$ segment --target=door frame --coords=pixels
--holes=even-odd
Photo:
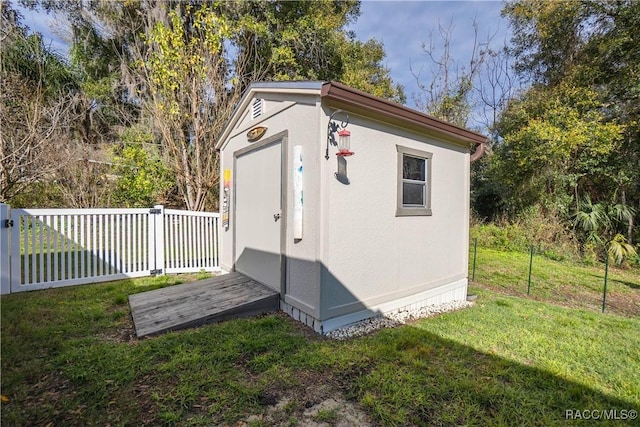
[[[281,208],[280,227],[280,291],[281,299],[284,298],[286,290],[286,271],[287,261],[286,250],[287,212],[288,200],[287,196],[288,180],[287,168],[289,155],[288,140],[288,130],[284,130],[263,140],[238,150],[233,153],[233,185],[231,198],[233,209],[232,213],[233,235],[232,253],[233,271],[236,271],[236,237],[237,231],[236,212],[237,206],[236,202],[237,180],[237,158],[258,150],[277,143],[281,143],[280,178],[280,204]]]

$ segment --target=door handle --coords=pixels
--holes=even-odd
[[[274,214],[273,217],[274,217],[274,221],[276,221],[276,222],[281,218],[281,214],[279,212],[278,214]]]

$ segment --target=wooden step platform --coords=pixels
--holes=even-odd
[[[128,297],[137,336],[141,337],[159,334],[164,332],[183,329],[240,317],[248,317],[279,309],[279,293],[256,281],[240,273],[235,272],[198,281],[131,295]]]

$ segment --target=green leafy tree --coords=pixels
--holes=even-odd
[[[572,0],[551,0],[547,1],[529,0],[516,0],[507,2],[501,14],[509,19],[512,28],[511,51],[516,60],[514,69],[521,75],[536,83],[555,84],[565,76],[578,59],[591,29],[586,21],[589,8],[588,1]]]
[[[357,88],[400,102],[405,100],[402,88],[391,81],[388,68],[383,67],[384,49],[378,41],[359,42],[345,27],[357,19],[360,12],[359,2],[350,0],[302,2],[278,1],[259,2],[247,1],[152,1],[148,2],[128,1],[98,2],[39,0],[32,3],[35,8],[66,15],[71,25],[73,37],[71,60],[81,82],[82,94],[78,112],[83,115],[78,124],[78,133],[86,143],[113,143],[123,128],[139,124],[146,126],[159,142],[161,155],[175,177],[177,194],[187,209],[215,209],[217,205],[218,162],[214,147],[217,136],[243,93],[251,82],[261,80],[340,80]]]
[[[402,86],[393,82],[389,69],[382,65],[385,55],[384,46],[374,38],[364,42],[357,40],[352,36],[345,36],[341,43],[341,55],[344,60],[343,68],[337,79],[350,86],[379,97],[387,99],[402,104],[406,103],[406,97]]]
[[[515,210],[532,203],[540,203],[563,210],[568,219],[568,211],[581,212],[581,199],[588,196],[597,203],[627,206],[636,213],[628,221],[625,240],[630,243],[634,240],[634,230],[640,205],[640,135],[638,124],[640,120],[640,36],[637,29],[640,24],[640,3],[635,1],[615,1],[577,0],[541,2],[532,0],[515,0],[507,3],[503,11],[514,29],[510,52],[514,55],[519,76],[529,81],[531,86],[526,93],[512,101],[500,121],[500,137],[504,138],[504,144],[498,148],[494,170],[499,174],[495,177],[511,191],[505,197]]]
[[[347,0],[333,1],[323,0],[319,1],[295,2],[287,1],[253,2],[239,1],[223,3],[223,12],[229,19],[234,29],[231,39],[239,52],[236,62],[241,62],[249,78],[238,76],[242,91],[256,76],[268,80],[339,80],[355,88],[398,102],[406,102],[402,87],[393,83],[387,68],[382,65],[385,54],[383,45],[374,38],[363,42],[356,39],[354,34],[345,30],[346,25],[357,20],[360,13],[360,1]]]
[[[393,85],[386,69],[382,67],[383,49],[375,40],[365,44],[355,41],[344,29],[345,24],[358,17],[359,3],[351,1],[338,2],[239,2],[179,4],[159,3],[147,10],[147,29],[141,43],[135,43],[133,70],[144,113],[150,120],[161,141],[163,152],[176,178],[180,195],[188,209],[200,210],[216,206],[219,177],[218,160],[214,147],[218,136],[244,91],[251,82],[261,80],[318,79],[327,80],[343,78],[358,87],[392,99],[404,100],[401,88]]]
[[[355,20],[359,14],[359,1],[330,1],[324,0],[312,2],[294,2],[282,1],[260,2],[235,1],[222,4],[223,12],[234,29],[231,39],[239,51],[238,58],[247,57],[247,69],[251,75],[263,75],[273,80],[329,80],[335,78],[342,72],[343,59],[340,50],[342,28],[348,23]],[[251,82],[247,79],[239,76],[243,87]]]
[[[572,197],[583,192],[597,192],[594,187],[602,176],[612,176],[609,160],[620,148],[624,127],[614,122],[607,121],[596,92],[564,81],[556,87],[537,86],[529,90],[519,99],[514,99],[502,116],[497,128],[503,140],[495,149],[497,155],[493,165],[496,178],[503,183],[508,192],[505,199],[509,200],[510,208],[515,211],[540,203],[548,210],[566,215],[570,212]]]
[[[623,205],[629,205],[635,212],[628,225],[625,235],[628,242],[637,241],[640,237],[640,227],[636,227],[637,234],[634,238],[634,225],[640,221],[640,159],[640,32],[640,2],[634,1],[588,1],[591,14],[588,19],[598,24],[583,51],[583,63],[579,70],[580,74],[584,81],[589,82],[598,87],[609,117],[625,125],[624,137],[617,155],[611,158],[611,167],[616,170],[616,178],[608,190]]]
[[[116,139],[116,129],[121,120],[119,113],[124,107],[124,103],[117,99],[118,95],[118,81],[120,77],[119,60],[117,53],[112,47],[113,40],[102,38],[94,27],[88,24],[73,28],[74,35],[70,51],[70,61],[77,75],[81,90],[76,102],[76,109],[80,118],[76,127],[79,135],[85,144],[109,143]]]
[[[24,6],[40,11],[64,16],[69,26],[70,41],[69,62],[80,89],[74,100],[74,109],[79,118],[75,124],[75,134],[86,144],[107,144],[117,141],[121,127],[133,125],[139,116],[139,105],[131,96],[131,90],[124,84],[122,63],[129,61],[128,48],[135,40],[138,33],[143,30],[143,7],[140,1],[102,1],[88,2],[77,0],[62,1],[54,0],[30,0],[23,2]]]
[[[122,143],[115,148],[112,161],[115,165],[114,171],[116,178],[112,198],[113,205],[116,206],[132,208],[149,207],[159,203],[166,204],[166,195],[174,185],[170,170],[164,163],[157,146],[153,142],[153,136],[140,130],[128,129],[122,137]]]

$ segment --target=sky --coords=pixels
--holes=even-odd
[[[389,68],[392,79],[404,87],[408,106],[415,107],[414,96],[420,91],[411,70],[417,72],[421,70],[421,80],[429,78],[431,64],[427,59],[422,47],[423,42],[428,42],[433,31],[435,43],[440,42],[437,34],[438,26],[451,27],[451,55],[461,63],[468,62],[474,42],[473,22],[475,17],[478,26],[479,40],[484,41],[491,35],[495,44],[500,46],[509,35],[507,21],[500,17],[500,12],[503,5],[501,1],[478,0],[474,1],[459,0],[437,1],[392,1],[364,0],[361,4],[361,14],[356,23],[348,27],[356,33],[357,38],[365,41],[373,37],[384,44],[386,55],[384,65]],[[65,54],[68,48],[60,34],[64,33],[64,27],[50,16],[23,10],[25,17],[24,23],[34,31],[41,32],[49,45],[57,51]]]
[[[386,1],[369,0],[361,2],[361,15],[356,23],[349,28],[356,33],[358,39],[363,40],[374,38],[384,44],[386,55],[385,66],[389,68],[394,81],[404,86],[408,106],[415,107],[412,96],[420,92],[412,70],[417,73],[421,70],[421,81],[429,78],[431,65],[422,47],[422,43],[428,43],[433,32],[435,47],[441,46],[438,30],[439,25],[451,29],[451,39],[450,52],[456,61],[464,63],[469,61],[474,41],[473,21],[475,17],[478,28],[478,41],[486,41],[488,37],[492,37],[496,47],[502,44],[509,35],[508,22],[499,16],[503,3],[499,1]]]

